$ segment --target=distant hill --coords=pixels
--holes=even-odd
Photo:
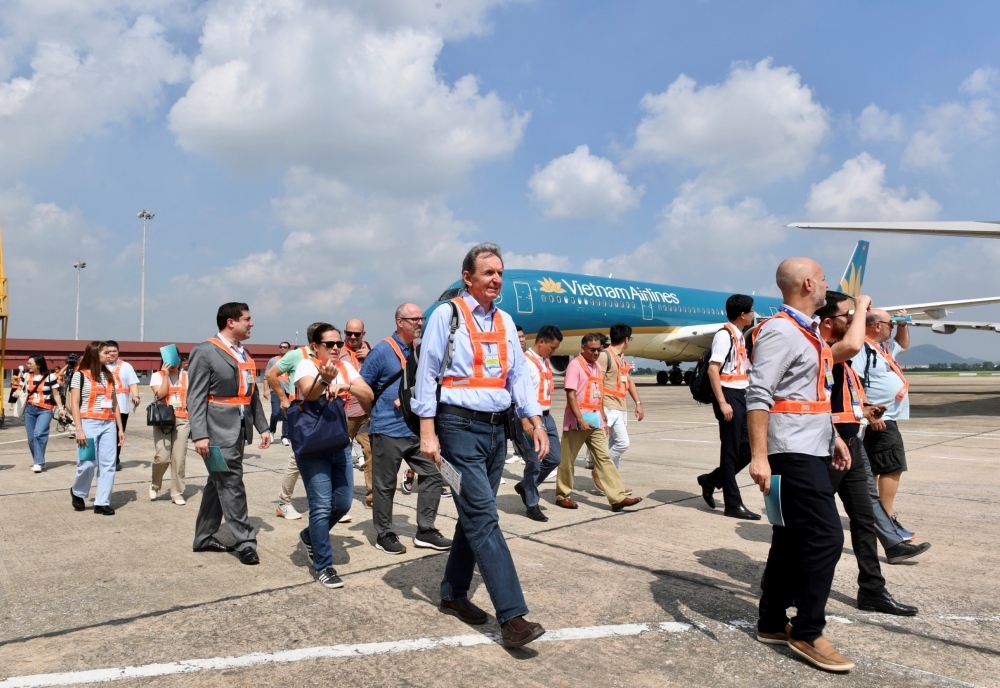
[[[947,364],[962,363],[980,363],[984,359],[974,358],[964,358],[953,353],[930,344],[921,344],[913,347],[899,356],[900,363],[905,366],[914,366],[941,363]]]

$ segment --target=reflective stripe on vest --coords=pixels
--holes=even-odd
[[[537,401],[544,410],[549,410],[551,405],[553,382],[553,372],[550,364],[547,359],[543,359],[530,349],[525,354],[527,359],[535,366],[539,373],[540,377],[537,393]]]
[[[755,343],[760,331],[764,324],[775,318],[782,317],[792,323],[817,349],[819,357],[817,375],[817,400],[781,399],[776,399],[774,404],[770,409],[770,413],[805,414],[822,414],[831,413],[831,404],[827,390],[827,379],[832,383],[833,356],[830,347],[811,330],[805,327],[795,318],[780,310],[776,315],[762,322],[754,329],[752,338]]]
[[[834,365],[844,369],[844,377],[839,410],[832,410],[833,424],[858,424],[863,416],[862,408],[865,401],[864,393],[860,379],[849,363],[839,363]]]
[[[347,368],[345,362],[339,360],[335,362],[338,370],[338,375],[342,380],[341,384],[349,384],[349,377]],[[351,393],[345,390],[336,396],[346,402],[348,402],[352,397]]]
[[[610,349],[607,350],[610,360],[614,363],[617,372],[615,377],[616,383],[614,389],[604,386],[604,392],[608,395],[619,399],[624,400],[626,396],[628,387],[627,381],[631,366],[624,358],[624,355],[620,356]]]
[[[186,405],[186,396],[188,385],[188,373],[185,371],[180,371],[178,379],[178,384],[174,385],[169,378],[169,373],[167,376],[168,386],[167,403],[174,408],[175,416],[182,418],[188,418],[189,416]],[[175,397],[178,405],[174,405]]]
[[[902,386],[897,392],[894,397],[897,402],[900,402],[907,396],[909,384],[905,377],[901,368],[898,363],[887,348],[884,348],[867,337],[865,342],[885,358],[887,365],[894,373],[896,373],[902,382]]]
[[[113,382],[113,378],[105,381],[103,387],[106,404],[102,404],[98,409],[97,405],[98,391],[101,387],[99,383],[92,377],[89,371],[79,371],[90,383],[90,394],[86,408],[80,408],[80,417],[84,419],[101,420],[115,420],[113,403],[115,398],[115,388]]]
[[[448,376],[441,380],[442,387],[473,389],[502,389],[506,387],[506,380],[509,369],[508,362],[508,351],[505,326],[499,309],[495,310],[493,317],[494,332],[478,331],[473,315],[462,297],[451,299],[456,304],[464,319],[470,338],[473,360],[471,377]],[[491,365],[500,365],[500,375],[496,377],[486,376],[486,356],[485,349],[489,346],[497,346],[497,355],[489,357]]]
[[[241,360],[228,344],[217,338],[210,338],[208,341],[216,345],[236,362],[238,371],[238,396],[226,397],[208,395],[207,402],[221,405],[246,406],[251,404],[253,389],[256,383],[257,372],[254,360],[249,354],[245,354],[247,359],[245,362]]]
[[[733,373],[722,373],[720,368],[720,381],[729,383],[738,382],[744,382],[748,381],[748,372],[747,374],[748,360],[744,339],[742,334],[735,326],[730,323],[726,323],[724,328],[728,330],[734,341],[734,364],[735,368]]]
[[[590,367],[581,354],[570,361],[579,365],[587,377],[587,385],[588,389],[584,391],[584,400],[580,396],[580,390],[576,390],[577,403],[581,412],[601,411],[603,402],[602,396],[604,391],[603,382],[603,375],[598,367],[596,374],[592,373]]]
[[[55,405],[46,403],[44,391],[44,385],[49,375],[43,375],[38,384],[31,389],[28,390],[29,398],[27,402],[38,408],[45,410],[52,410]]]

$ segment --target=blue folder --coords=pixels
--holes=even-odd
[[[176,366],[180,365],[180,357],[179,352],[175,344],[170,344],[160,348],[161,357],[167,366]]]
[[[80,462],[92,461],[96,461],[96,457],[95,440],[92,438],[86,438],[86,446],[78,446],[78,458]]]
[[[220,447],[216,446],[209,446],[209,455],[206,461],[209,471],[214,472],[231,472],[222,454]]]
[[[785,524],[783,517],[781,502],[781,475],[772,475],[770,479],[770,486],[769,493],[764,497],[766,513],[770,523],[775,526],[784,526]]]

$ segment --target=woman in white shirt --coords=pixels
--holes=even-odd
[[[163,478],[168,467],[171,469],[171,497],[174,504],[182,505],[186,503],[184,499],[187,442],[190,431],[186,401],[188,374],[181,369],[180,365],[170,366],[163,364],[161,370],[151,374],[150,387],[156,400],[171,406],[174,411],[175,423],[172,428],[153,428],[153,435],[155,452],[152,467],[152,474],[149,495],[151,501],[156,499],[161,488]]]
[[[343,582],[333,567],[333,556],[330,534],[332,527],[349,511],[353,494],[353,473],[349,445],[327,456],[296,456],[296,461],[306,489],[309,508],[309,524],[299,535],[316,573],[318,582],[329,588],[343,587]],[[310,345],[317,358],[305,358],[295,368],[293,380],[305,401],[314,401],[325,395],[336,403],[345,403],[346,395],[353,395],[366,413],[370,412],[374,396],[372,390],[350,363],[336,360],[345,343],[338,329],[325,323],[316,327],[312,334]]]

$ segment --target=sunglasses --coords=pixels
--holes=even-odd
[[[286,350],[290,347],[284,346],[278,346],[279,350]]]
[[[585,350],[591,353],[599,353],[604,349],[600,347],[596,347],[598,348],[586,348]]]
[[[344,346],[344,341],[324,341],[319,343],[319,344],[323,346],[327,349],[335,348],[340,348]]]
[[[364,332],[355,332],[345,331],[346,338],[347,337],[360,337],[364,335]]]

